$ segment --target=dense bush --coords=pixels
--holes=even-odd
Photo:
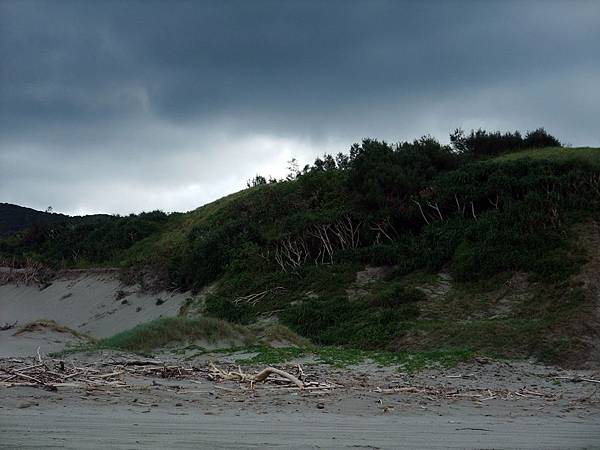
[[[440,173],[457,167],[458,159],[448,146],[443,146],[431,137],[424,137],[411,143],[407,142],[393,146],[386,143],[374,140],[364,140],[361,145],[355,145],[351,148],[348,166],[347,186],[352,195],[357,207],[367,208],[372,213],[381,208],[385,210],[406,208],[406,200],[409,195],[426,187],[433,177]]]
[[[382,290],[378,292],[374,292],[371,296],[371,303],[375,306],[387,308],[393,308],[425,300],[426,298],[425,294],[420,290],[413,288],[409,289],[404,286],[396,284],[392,284],[391,286],[387,286]]]
[[[311,299],[295,305],[285,311],[282,317],[285,323],[300,334],[309,338],[318,343],[329,345],[351,344],[361,348],[381,348],[386,346],[393,337],[397,335],[400,327],[403,322],[414,320],[419,314],[419,306],[415,303],[408,303],[391,307],[380,307],[364,301],[351,301],[342,296],[334,297],[318,299]]]
[[[450,136],[450,140],[453,148],[456,152],[464,154],[472,158],[497,155],[503,153],[524,149],[550,147],[557,147],[561,145],[557,139],[548,133],[542,128],[532,131],[527,132],[524,139],[519,131],[502,133],[501,131],[491,132],[482,129],[472,130],[468,135],[460,128],[454,131]]]
[[[116,263],[122,252],[138,242],[159,231],[168,220],[168,216],[160,211],[149,212],[124,217],[116,216],[109,216],[94,223],[75,223],[66,222],[41,226],[35,225],[20,235],[19,239],[10,241],[6,240],[0,241],[0,253],[4,255],[17,258],[32,257],[54,266],[63,266]]]

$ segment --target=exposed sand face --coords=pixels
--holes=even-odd
[[[156,294],[144,293],[136,286],[124,286],[114,273],[91,272],[87,273],[66,274],[53,281],[51,285],[41,290],[38,286],[9,284],[0,286],[0,325],[18,321],[17,327],[39,319],[53,320],[76,331],[98,338],[104,338],[146,322],[165,316],[175,316],[186,299],[190,297],[190,293],[176,293],[160,292]],[[43,353],[61,350],[67,342],[76,339],[68,333],[44,332],[25,333],[14,337],[15,328],[0,332],[0,357],[19,356],[33,353],[39,345]]]

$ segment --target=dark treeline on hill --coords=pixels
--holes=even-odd
[[[0,255],[12,264],[18,264],[29,259],[45,263],[56,268],[63,268],[96,264],[114,263],[123,252],[136,242],[157,232],[166,221],[168,216],[160,211],[123,216],[113,215],[73,216],[29,210],[36,214],[31,214],[31,224],[23,230],[6,237],[0,241]],[[6,205],[14,208],[22,208],[15,205]]]
[[[74,216],[74,217],[51,212],[51,207],[46,211],[40,211],[29,208],[7,203],[0,203],[0,236],[4,236],[12,234],[31,227],[42,227],[48,225],[69,222],[74,223],[93,223],[109,216],[104,215]]]
[[[61,214],[51,214],[47,212],[38,211],[33,209],[6,203],[0,203],[0,236],[11,234],[36,225],[60,222],[66,220],[68,217]]]
[[[0,255],[17,261],[34,260],[55,266],[119,265],[131,273],[152,274],[155,284],[197,291],[215,281],[219,281],[205,305],[207,314],[246,324],[274,311],[286,325],[317,342],[375,348],[388,347],[410,331],[432,334],[431,345],[448,336],[457,324],[441,320],[418,322],[422,293],[397,281],[412,273],[448,272],[458,282],[481,282],[504,272],[524,271],[543,283],[560,283],[576,272],[581,260],[567,229],[596,215],[600,201],[599,157],[556,158],[547,148],[561,146],[557,139],[540,129],[526,134],[455,130],[449,147],[428,136],[394,145],[370,138],[352,146],[348,154],[326,155],[300,170],[294,166],[285,180],[270,180],[258,175],[247,189],[185,214],[144,213],[85,225],[54,224],[27,230],[0,241]],[[346,290],[364,265],[393,267],[393,275],[372,294],[352,302]],[[555,325],[544,316],[530,329],[518,321],[480,325],[479,335],[527,334],[530,343],[542,328]],[[556,147],[556,154],[567,151]]]
[[[525,149],[551,147],[559,147],[561,144],[556,138],[549,134],[542,128],[529,132],[523,138],[519,131],[501,133],[500,131],[490,132],[480,129],[472,130],[467,136],[461,128],[456,130],[449,136],[452,146],[456,151],[477,157],[490,156],[494,156],[503,153]]]

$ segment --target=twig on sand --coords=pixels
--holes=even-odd
[[[553,379],[560,380],[568,381],[576,383],[579,382],[586,382],[600,384],[600,380],[579,377],[577,376],[573,377],[569,376],[561,376],[557,377],[553,377]]]

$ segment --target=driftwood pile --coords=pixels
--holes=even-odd
[[[255,384],[261,382],[268,382],[273,385],[273,388],[289,389],[289,388],[305,390],[323,393],[329,390],[342,387],[335,383],[327,381],[318,381],[315,374],[306,374],[300,365],[296,365],[293,369],[287,372],[273,367],[268,367],[255,374],[244,373],[239,365],[236,370],[224,370],[210,363],[210,368],[211,372],[208,378],[214,381],[226,380],[249,384],[252,390]]]
[[[50,391],[55,391],[60,387],[95,387],[100,386],[123,387],[128,385],[123,381],[123,370],[102,371],[90,366],[82,367],[59,360],[43,360],[39,354],[37,360],[7,359],[0,362],[0,387],[29,386],[43,388]]]
[[[207,366],[199,367],[168,364],[160,361],[142,359],[138,360],[128,359],[113,360],[89,365],[77,364],[58,359],[42,358],[38,351],[37,358],[20,359],[12,358],[0,359],[0,387],[31,386],[53,391],[63,387],[79,388],[130,387],[131,377],[153,377],[167,379],[192,380],[206,379],[217,382],[229,381],[240,383],[240,388],[244,389],[244,385],[249,384],[252,390],[257,383],[267,383],[274,389],[295,389],[324,392],[339,386],[333,383],[317,381],[314,374],[307,375],[298,364],[291,373],[270,366],[253,374],[243,372],[239,366],[236,371],[221,369],[211,363]]]

